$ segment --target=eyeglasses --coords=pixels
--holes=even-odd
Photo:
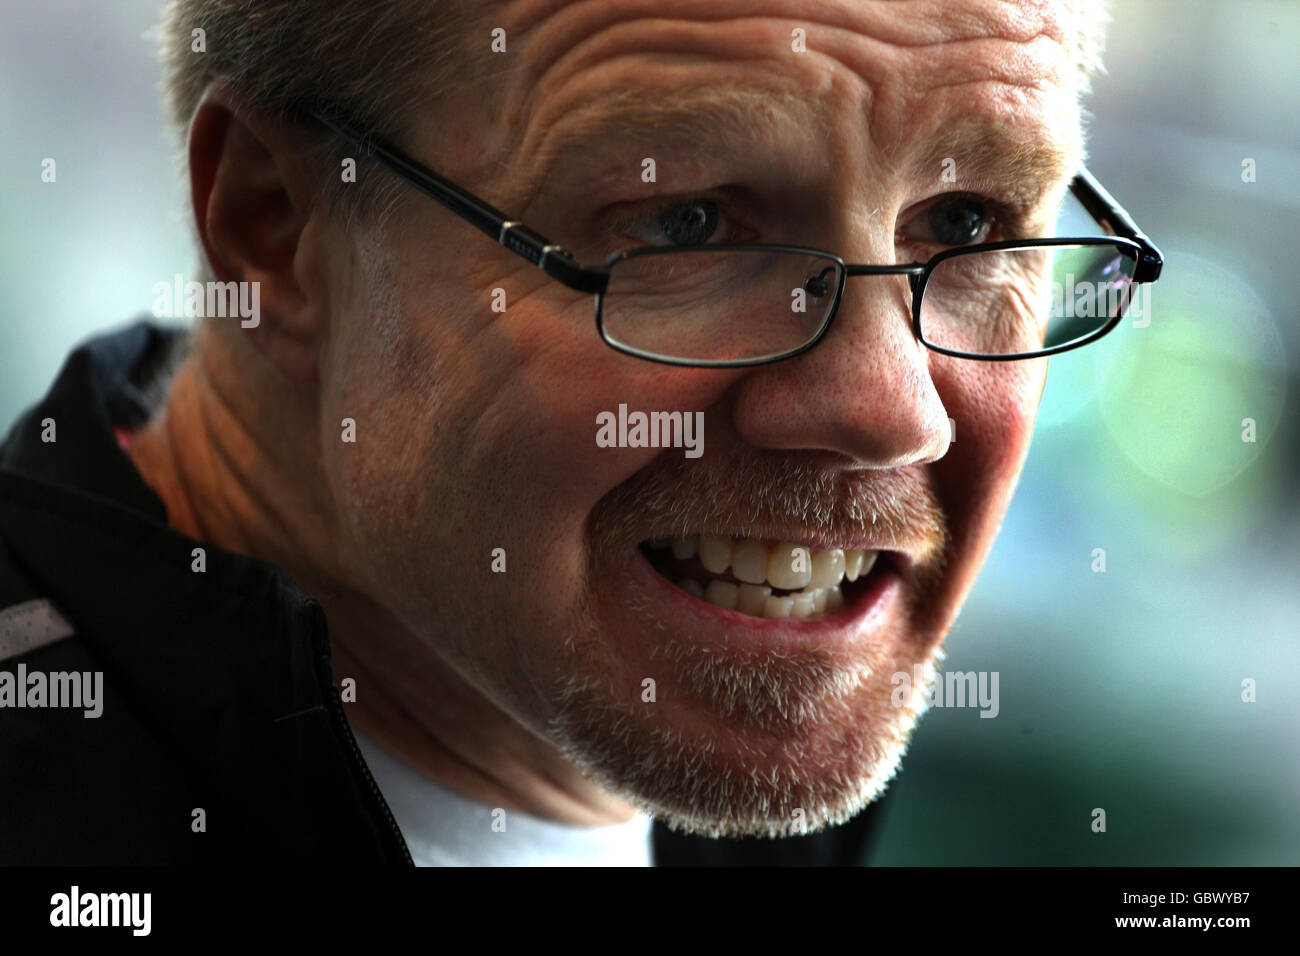
[[[791,358],[816,346],[831,328],[849,277],[891,276],[910,293],[913,333],[926,347],[949,356],[984,361],[1020,360],[1056,354],[1094,342],[1118,326],[1132,301],[1135,284],[1154,282],[1160,275],[1164,257],[1121,207],[1085,168],[1078,171],[1069,188],[1107,236],[997,241],[947,249],[923,263],[884,265],[851,264],[825,250],[788,245],[734,244],[631,248],[611,254],[600,267],[582,267],[568,251],[389,145],[313,109],[305,112],[415,187],[570,289],[595,295],[596,327],[602,341],[621,353],[660,363],[705,368],[756,366]]]

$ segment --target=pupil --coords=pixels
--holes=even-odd
[[[661,213],[659,223],[665,237],[675,245],[689,246],[703,244],[711,237],[716,227],[718,215],[717,205],[710,201],[695,201],[676,205]]]
[[[937,241],[943,244],[955,246],[968,244],[979,240],[985,214],[984,206],[975,200],[964,199],[954,202],[937,204],[931,208],[928,217],[931,230]]]

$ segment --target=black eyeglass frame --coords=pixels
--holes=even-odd
[[[597,269],[580,265],[568,250],[506,214],[380,139],[361,132],[315,108],[303,111],[461,218],[572,290],[596,294],[596,325],[601,340],[620,353],[663,364],[704,368],[735,368],[768,364],[792,358],[815,347],[827,334],[838,310],[848,276],[907,275],[912,294],[913,334],[925,347],[950,356],[981,361],[1014,361],[1044,357],[1078,348],[1100,339],[1116,327],[1125,314],[1134,284],[1158,280],[1164,256],[1120,205],[1086,168],[1080,166],[1069,188],[1093,219],[1111,234],[1106,237],[1089,237],[1010,240],[957,247],[936,254],[924,263],[883,265],[849,264],[833,253],[808,247],[766,244],[720,244],[695,247],[640,247],[614,252]],[[604,328],[602,304],[614,264],[638,256],[735,250],[785,252],[826,258],[837,264],[839,279],[829,311],[815,335],[799,347],[778,354],[747,359],[695,360],[646,352],[611,339]],[[921,330],[921,306],[925,286],[936,266],[952,257],[974,253],[1019,248],[1108,245],[1123,250],[1137,262],[1122,304],[1106,324],[1080,339],[1028,353],[980,354],[949,349],[927,341]]]

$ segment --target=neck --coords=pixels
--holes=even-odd
[[[483,803],[573,825],[600,826],[631,820],[633,808],[582,777],[551,744],[525,728],[447,665],[432,642],[403,626],[390,612],[353,585],[339,559],[344,552],[321,474],[319,451],[301,437],[317,434],[314,399],[287,388],[267,371],[249,376],[248,369],[260,359],[245,342],[204,328],[199,345],[176,371],[165,406],[133,440],[129,454],[142,476],[164,502],[170,527],[201,542],[277,563],[322,604],[329,622],[335,675],[356,678],[357,701],[345,704],[350,720],[387,749],[439,783]],[[259,409],[279,409],[274,423]]]

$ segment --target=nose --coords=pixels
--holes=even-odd
[[[929,352],[912,333],[908,277],[900,275],[850,276],[831,329],[813,349],[789,360],[758,368],[738,384],[732,414],[739,437],[754,447],[787,450],[812,450],[836,453],[850,460],[853,467],[890,468],[934,462],[946,453],[950,439],[949,418],[929,373]]]

